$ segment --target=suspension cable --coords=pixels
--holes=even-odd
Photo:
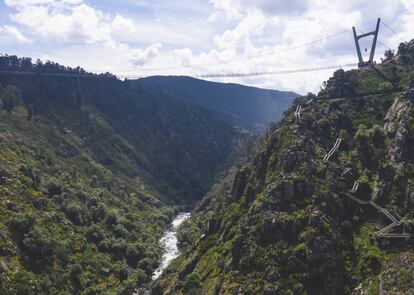
[[[336,65],[332,65],[328,66],[307,68],[295,69],[276,70],[272,71],[250,72],[219,73],[213,73],[190,75],[189,76],[196,78],[220,78],[249,77],[259,76],[274,75],[279,75],[297,73],[311,72],[320,71],[331,69],[337,69],[347,67],[353,67],[358,65],[355,63],[348,63],[350,64]],[[114,76],[101,75],[93,74],[80,74],[43,72],[23,71],[12,71],[0,70],[0,73],[7,74],[16,75],[51,76],[68,77],[91,78],[106,78],[115,79]],[[130,75],[120,75],[116,78],[123,79],[136,79],[145,77],[146,76]]]
[[[405,40],[388,25],[385,22],[381,20],[381,23],[390,31],[395,35],[403,42],[405,42]]]
[[[111,72],[127,72],[140,71],[144,72],[149,71],[172,70],[177,69],[185,69],[204,66],[213,66],[217,65],[217,66],[230,63],[246,61],[267,56],[278,56],[282,55],[286,52],[302,48],[316,44],[344,34],[349,33],[349,30],[343,30],[321,38],[311,41],[289,47],[282,48],[276,51],[274,50],[270,52],[266,53],[262,53],[242,58],[221,61],[218,63],[216,62],[192,65],[180,66],[162,67],[144,68],[136,70],[114,70]],[[365,26],[377,20],[373,19],[360,25],[360,27]],[[92,71],[95,72],[102,72],[97,70]]]

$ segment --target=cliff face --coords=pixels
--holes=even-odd
[[[370,69],[336,72],[317,96],[309,95],[296,100],[279,125],[272,127],[255,147],[254,156],[234,175],[229,177],[233,183],[231,187],[225,183],[210,196],[182,229],[182,236],[191,241],[185,243],[184,252],[154,285],[154,294],[379,294],[413,294],[413,235],[414,159],[413,147],[414,139],[413,81],[414,45],[412,41],[399,49],[399,54],[375,67],[389,79],[385,80]],[[297,106],[302,106],[299,116]]]

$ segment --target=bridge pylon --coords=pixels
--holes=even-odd
[[[379,29],[380,24],[381,20],[382,19],[378,18],[375,30],[370,32],[359,35],[357,35],[355,27],[352,27],[353,31],[354,39],[359,61],[358,66],[359,67],[363,67],[370,66],[372,65],[374,61],[373,61],[375,53],[376,46]],[[359,43],[359,39],[370,36],[374,36],[373,38],[369,59],[368,61],[364,61],[362,55]]]

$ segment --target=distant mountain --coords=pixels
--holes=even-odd
[[[266,126],[269,122],[276,121],[280,119],[283,112],[288,108],[292,101],[298,94],[292,92],[264,89],[231,83],[220,83],[207,81],[184,76],[154,76],[131,81],[132,85],[137,86],[148,92],[160,94],[160,93],[169,95],[181,100],[196,104],[205,108],[227,114],[238,121],[243,127],[253,131],[263,131]]]

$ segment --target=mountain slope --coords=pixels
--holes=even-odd
[[[156,96],[134,90],[110,75],[92,76],[79,69],[70,69],[50,62],[33,64],[27,59],[0,55],[0,294],[130,294],[135,287],[148,283],[161,255],[158,240],[180,205],[193,203],[205,193],[218,173],[225,168],[234,152],[250,137],[249,133],[222,120],[219,115],[192,105],[163,96]],[[15,74],[6,71],[32,72],[32,74]]]
[[[270,130],[256,147],[253,157],[234,175],[230,174],[226,182],[216,188],[184,225],[180,235],[184,252],[154,285],[154,294],[412,294],[414,290],[412,266],[414,262],[413,239],[381,237],[375,233],[391,224],[395,225],[390,233],[414,234],[413,222],[414,214],[414,152],[414,41],[401,45],[395,57],[388,56],[377,68],[390,81],[385,81],[371,69],[337,71],[317,96],[310,95],[295,100],[279,127]],[[327,162],[323,160],[338,138],[343,140]],[[294,115],[295,105],[302,105],[303,111],[300,123]],[[354,181],[358,181],[360,187],[353,193]],[[389,213],[397,222],[390,220]]]
[[[79,76],[18,75],[0,74],[1,80],[5,86],[9,84],[17,86],[22,92],[22,104],[33,113],[47,117],[52,125],[63,125],[87,140],[86,145],[92,148],[99,163],[116,171],[121,175],[145,177],[147,182],[164,197],[176,200],[192,200],[202,197],[222,164],[238,143],[249,136],[247,132],[222,120],[218,114],[163,95],[152,95],[145,92],[130,89],[125,83],[109,75],[105,76],[88,76],[81,72]],[[2,69],[25,70],[24,58],[19,62],[5,55],[4,60],[10,60],[9,64],[3,61]],[[61,66],[49,62],[38,69],[33,65],[33,71],[58,72]],[[102,116],[103,124],[110,129],[106,134],[100,134],[93,124],[89,124],[88,119],[93,121],[95,114],[99,125]],[[74,115],[76,120],[60,116],[65,110],[78,111]],[[69,75],[73,69],[67,69],[62,72]]]
[[[154,76],[129,82],[134,86],[153,93],[163,93],[184,101],[193,103],[208,109],[216,111],[230,116],[245,128],[254,131],[263,131],[267,124],[280,119],[281,115],[298,95],[292,92],[262,89],[230,83],[226,84],[206,81],[183,76]]]

